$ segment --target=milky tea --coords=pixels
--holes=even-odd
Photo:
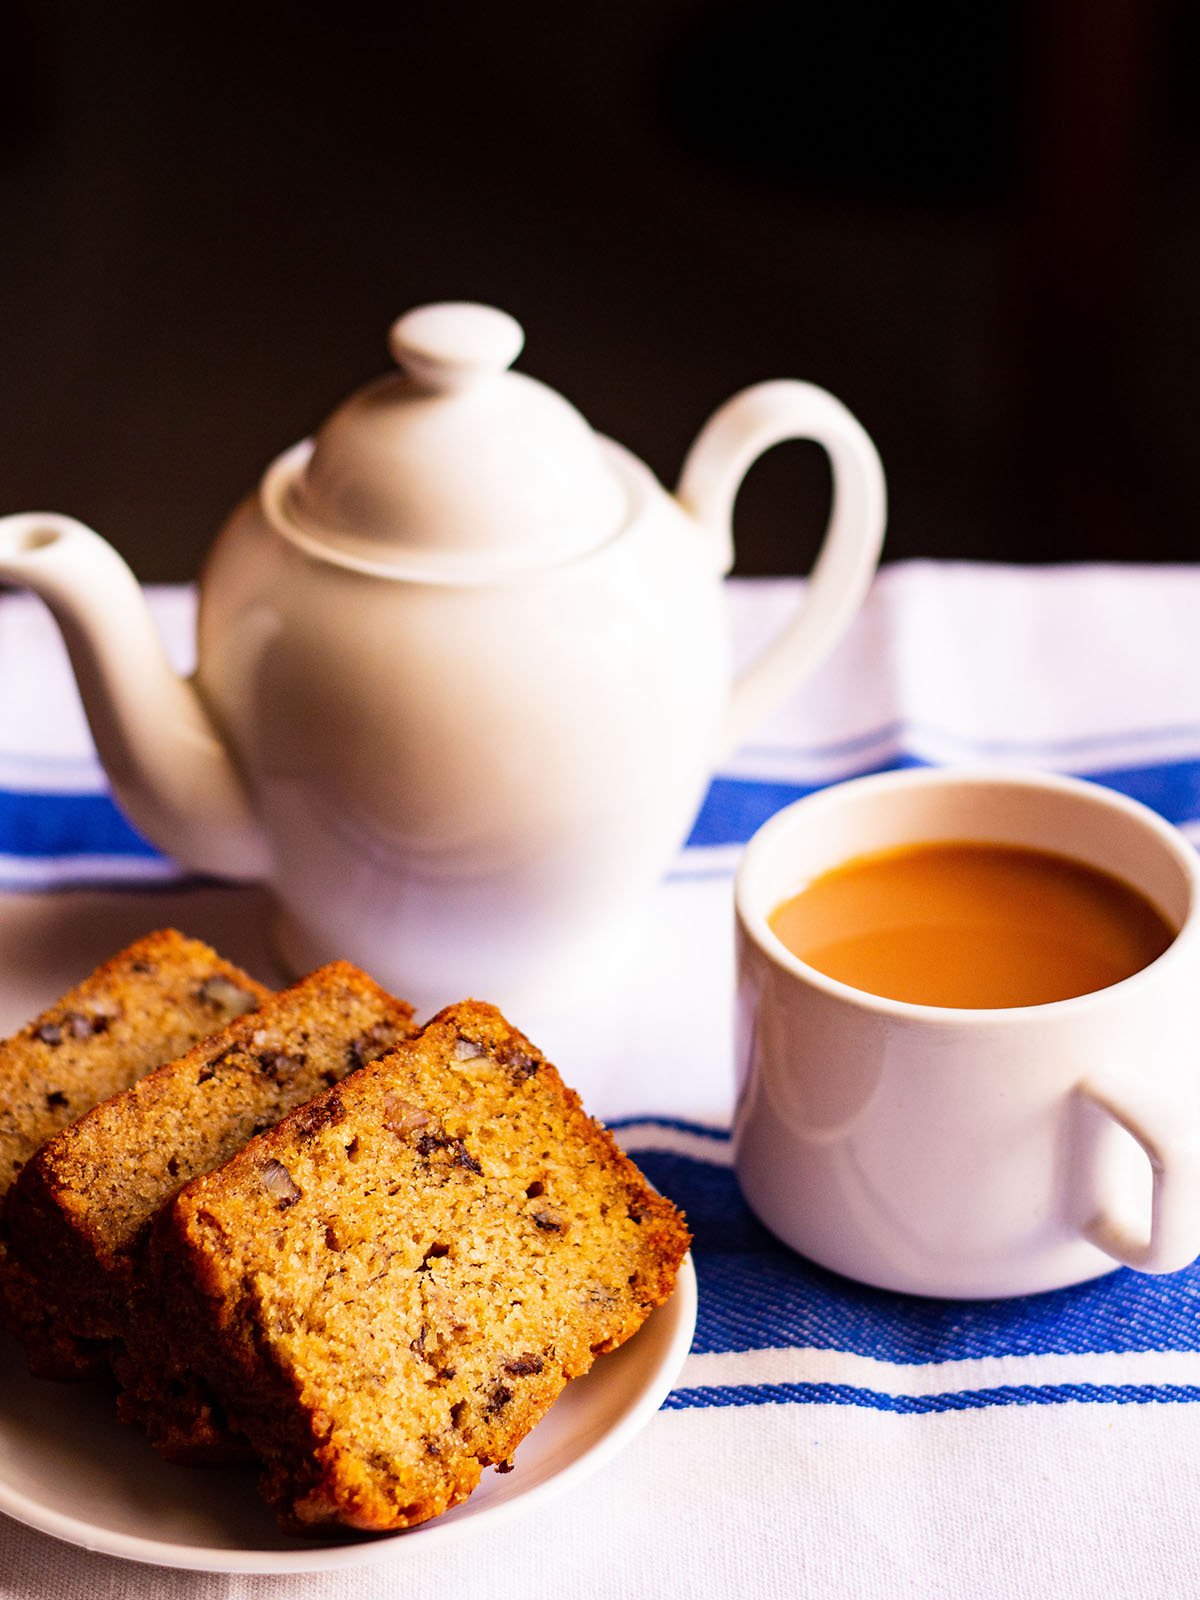
[[[1106,988],[1150,965],[1173,941],[1176,932],[1147,898],[1117,877],[1057,854],[1021,846],[951,841],[910,845],[859,856],[821,875],[775,908],[767,921],[776,935],[802,961],[833,978],[877,996],[938,1007],[1011,1008],[1059,1001]]]

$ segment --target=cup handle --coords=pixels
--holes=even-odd
[[[811,439],[823,446],[830,458],[833,480],[832,508],[829,523],[809,580],[806,601],[800,612],[734,684],[725,727],[726,749],[733,749],[832,649],[860,607],[879,560],[886,517],[886,486],[881,460],[868,434],[840,401],[815,385],[789,379],[755,385],[730,398],[705,424],[685,460],[677,491],[678,500],[715,535],[722,573],[733,565],[732,514],[737,491],[749,467],[765,450],[787,439]]]
[[[1100,1211],[1086,1222],[1082,1231],[1092,1244],[1122,1264],[1144,1272],[1161,1273],[1176,1271],[1190,1264],[1200,1252],[1200,1140],[1177,1104],[1139,1092],[1126,1083],[1110,1083],[1094,1078],[1080,1084],[1078,1092],[1132,1136],[1151,1164],[1153,1183],[1149,1238],[1138,1238],[1102,1203]]]

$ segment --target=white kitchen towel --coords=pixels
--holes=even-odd
[[[923,763],[1007,764],[1081,773],[1141,798],[1188,831],[1200,830],[1200,568],[1091,567],[1038,570],[915,562],[884,569],[851,633],[815,678],[717,774],[694,828],[641,926],[619,987],[582,1021],[547,998],[543,1016],[519,1019],[690,1218],[701,1297],[695,1347],[662,1411],[619,1459],[537,1515],[423,1555],[418,1534],[392,1564],[293,1579],[168,1574],[78,1552],[0,1518],[0,1594],[27,1597],[285,1596],[604,1597],[795,1597],[1184,1595],[1200,1589],[1200,1551],[1193,1530],[1200,1463],[1200,1268],[1159,1279],[1124,1272],[1060,1293],[995,1303],[926,1301],[858,1287],[809,1265],[773,1240],[745,1210],[730,1165],[731,878],[744,840],[777,807],[815,787],[862,772]],[[20,596],[0,600],[0,883],[16,896],[112,893],[173,883],[172,908],[203,889],[137,838],[110,805],[55,634],[37,603]],[[803,596],[800,584],[758,580],[729,586],[737,657],[748,660]],[[175,660],[187,665],[192,609],[190,590],[156,591],[155,610]],[[10,966],[22,960],[0,917],[0,956]]]

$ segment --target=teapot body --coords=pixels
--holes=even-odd
[[[880,554],[887,500],[881,463],[863,428],[837,399],[809,383],[776,379],[741,391],[710,416],[689,451],[673,496],[631,454],[597,435],[565,398],[510,367],[523,345],[521,326],[495,307],[445,302],[406,312],[388,334],[399,367],[347,398],[309,440],[282,455],[220,534],[201,581],[197,676],[178,677],[131,571],[101,536],[70,518],[38,511],[0,518],[0,579],[30,585],[58,619],[101,760],[123,811],[147,839],[195,871],[266,883],[277,899],[279,953],[295,972],[347,957],[424,1008],[476,993],[504,1005],[549,1004],[605,983],[638,940],[636,909],[685,840],[716,758],[791,694],[836,644],[861,603]],[[732,683],[721,579],[733,564],[732,511],[742,478],[761,453],[791,438],[817,440],[829,453],[833,489],[829,522],[800,606]]]
[[[719,743],[731,672],[719,563],[711,542],[634,457],[605,443],[628,498],[629,516],[620,534],[583,556],[487,582],[427,582],[310,549],[273,516],[269,488],[236,511],[209,558],[201,589],[197,685],[247,785],[266,845],[283,955],[297,971],[342,955],[422,1005],[436,1006],[469,992],[504,1003],[577,989],[629,934],[630,909],[666,868],[695,818]]]

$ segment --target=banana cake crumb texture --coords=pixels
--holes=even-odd
[[[264,1468],[262,1487],[286,1529],[317,1533],[332,1523],[382,1531],[418,1524],[466,1498],[488,1464],[506,1470],[516,1448],[568,1382],[629,1337],[670,1293],[690,1239],[681,1215],[648,1183],[538,1051],[491,1006],[466,1001],[443,1011],[421,1032],[255,1137],[223,1166],[192,1181],[159,1213],[151,1233],[148,1271],[160,1332],[176,1371],[194,1373],[212,1388],[224,1413],[247,1435]]]

